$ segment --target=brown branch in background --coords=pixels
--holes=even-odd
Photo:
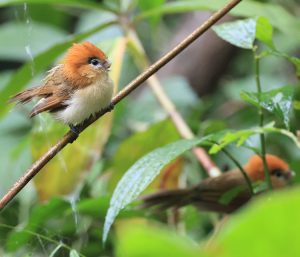
[[[204,23],[174,48],[165,55],[132,81],[113,98],[111,103],[115,105],[119,102],[145,81],[152,75],[187,47],[213,25],[222,17],[226,14],[235,6],[243,0],[232,0],[223,8],[214,14]],[[0,201],[0,210],[2,210],[17,194],[50,160],[60,151],[68,144],[76,140],[76,136],[73,132],[69,131],[64,136],[60,141],[53,146],[38,160],[29,168],[26,172],[12,187],[3,197]],[[93,117],[84,122],[84,124],[77,129],[81,132],[97,120],[107,112],[110,110],[107,108],[98,113]]]
[[[148,82],[152,90],[158,101],[168,114],[176,128],[182,138],[187,139],[191,139],[195,137],[192,131],[176,108],[176,107],[170,99],[164,90],[161,84],[156,75],[152,75],[148,80]],[[130,27],[123,23],[123,27],[129,39],[129,42],[132,42],[134,49],[138,56],[134,59],[139,59],[139,68],[146,71],[149,67],[149,61],[144,49],[137,35],[134,30],[130,29]],[[210,177],[217,176],[221,174],[221,172],[215,163],[211,159],[210,157],[204,149],[200,147],[193,148],[193,152],[196,157],[204,169]]]

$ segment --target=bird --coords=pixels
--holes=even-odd
[[[240,170],[236,169],[222,174],[217,177],[210,177],[203,180],[199,183],[189,188],[182,189],[164,190],[143,196],[139,199],[143,202],[139,206],[140,209],[150,208],[161,211],[170,208],[179,208],[188,205],[192,205],[203,211],[214,212],[228,214],[234,212],[246,203],[252,198],[252,194],[246,181]],[[269,154],[265,154],[266,160],[272,185],[274,189],[282,188],[290,184],[291,180],[295,173],[289,169],[289,165],[283,160],[277,156]],[[262,158],[258,155],[253,155],[245,165],[243,169],[253,184],[257,183],[265,179],[264,168],[264,164]]]
[[[65,124],[69,125],[72,131],[77,134],[80,132],[75,128],[91,116],[104,108],[113,109],[111,102],[113,94],[113,83],[108,74],[111,64],[104,52],[93,44],[89,42],[74,43],[68,50],[61,63],[55,66],[48,71],[48,75],[44,78],[40,86],[30,88],[20,92],[10,98],[8,102],[26,103],[36,98],[40,99],[30,112],[29,117],[31,118],[43,112],[47,111],[53,115],[55,119]]]

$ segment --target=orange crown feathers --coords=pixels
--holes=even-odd
[[[258,155],[253,155],[250,159],[246,165],[245,164],[245,169],[252,179],[255,181],[264,179],[264,167],[262,158]],[[284,161],[276,156],[268,154],[266,156],[266,160],[269,171],[277,169],[288,172],[289,168],[289,165]]]
[[[101,60],[103,60],[107,59],[107,57],[101,50],[91,43],[89,42],[85,42],[80,44],[74,43],[73,45],[68,51],[63,61],[64,64],[73,64],[73,65],[86,63],[88,58],[95,57],[96,57]]]

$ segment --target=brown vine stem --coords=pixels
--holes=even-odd
[[[111,104],[115,105],[119,102],[139,86],[162,67],[175,57],[206,31],[233,8],[243,0],[232,0],[226,5],[221,9],[215,13],[205,22],[169,52],[151,66],[132,81],[125,87],[115,96],[113,98]],[[0,201],[0,210],[2,210],[17,194],[51,159],[68,144],[73,142],[78,137],[69,131],[37,161],[29,168],[26,172],[9,190],[3,197]],[[81,126],[77,129],[81,132],[111,109],[107,108],[101,111],[94,116],[89,119]]]
[[[155,74],[149,78],[148,82],[152,90],[158,101],[170,117],[177,130],[183,139],[191,139],[195,137],[195,136],[177,109],[164,90],[159,80]],[[147,70],[149,66],[149,60],[147,56],[140,40],[138,36],[135,31],[130,28],[127,24],[123,24],[123,28],[129,39],[129,46],[138,61],[138,65],[141,70]],[[210,177],[217,176],[221,174],[221,172],[215,163],[211,159],[210,157],[204,149],[200,147],[196,147],[192,149],[194,154],[204,169]]]

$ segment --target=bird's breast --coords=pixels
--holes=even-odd
[[[113,83],[108,76],[105,76],[86,87],[79,89],[75,90],[72,96],[64,104],[68,105],[65,109],[55,114],[56,118],[62,121],[67,124],[71,124],[76,125],[81,123],[92,115],[109,105],[112,98],[113,90]]]

